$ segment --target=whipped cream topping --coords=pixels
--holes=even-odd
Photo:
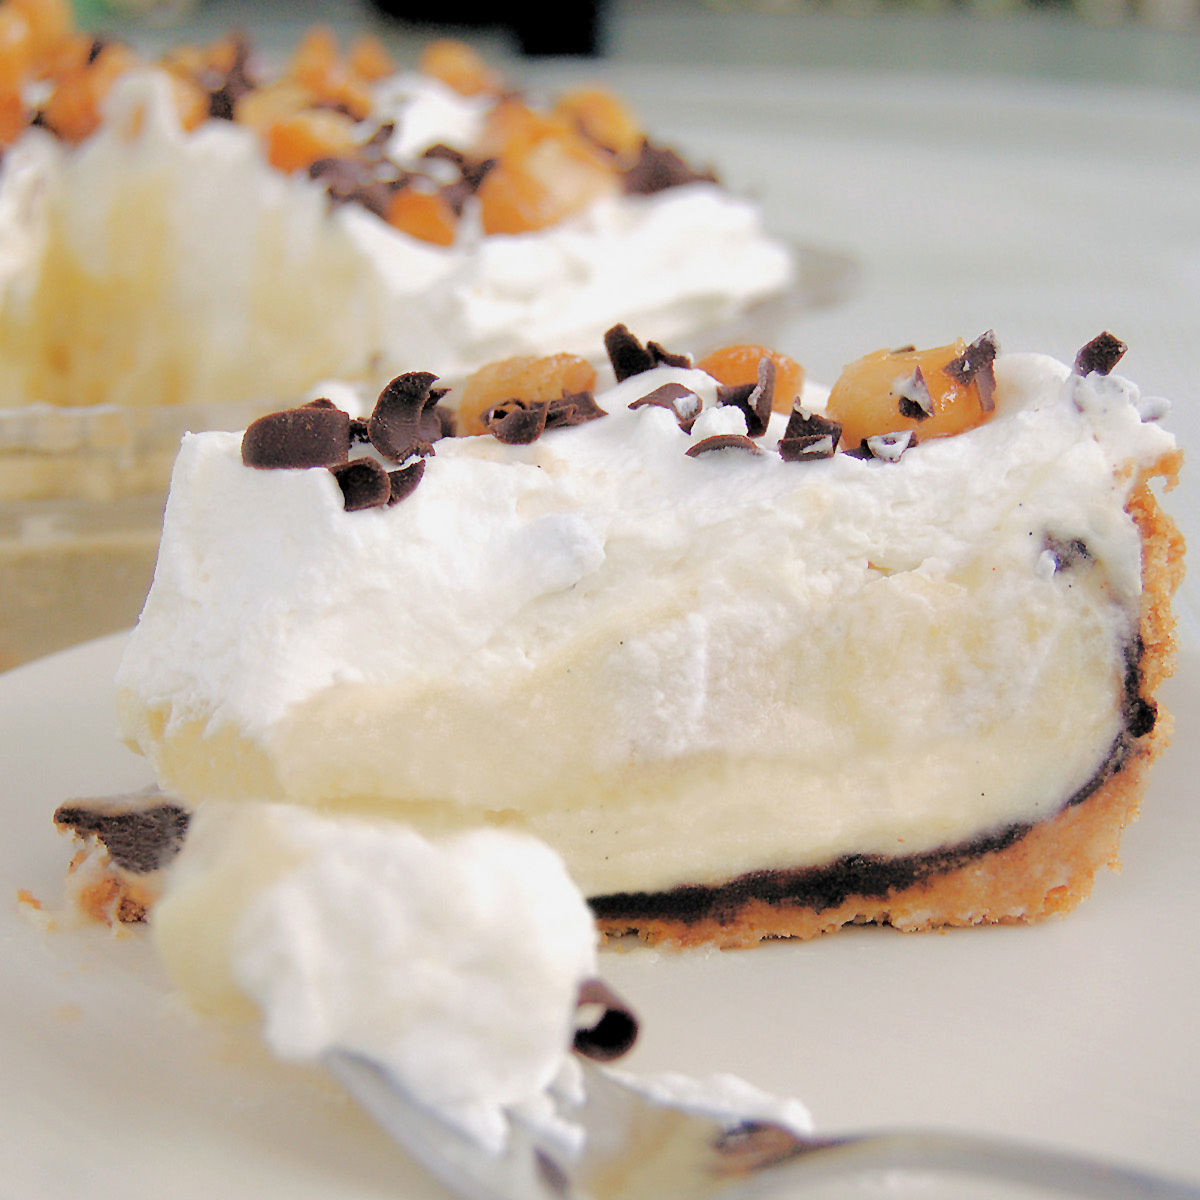
[[[359,1053],[386,1067],[411,1095],[497,1150],[505,1137],[505,1110],[533,1104],[560,1075],[570,1051],[579,986],[596,973],[596,933],[590,911],[552,850],[527,835],[485,828],[434,841],[399,823],[327,816],[288,806],[216,806],[200,808],[152,920],[156,945],[173,979],[190,1000],[205,1010],[231,1014],[258,1009],[266,1042],[284,1060],[315,1061],[331,1048]]]
[[[964,434],[925,441],[890,463],[840,454],[820,461],[786,462],[775,450],[787,418],[775,415],[756,455],[732,448],[689,458],[687,448],[709,435],[746,432],[740,410],[716,406],[716,383],[700,371],[660,366],[596,397],[609,416],[513,448],[488,437],[438,441],[416,492],[394,507],[349,513],[329,471],[255,471],[242,465],[237,434],[188,436],[176,467],[155,583],[117,678],[123,732],[149,756],[164,786],[185,798],[272,799],[389,813],[437,830],[503,817],[553,844],[587,895],[649,890],[832,861],[846,853],[915,854],[1051,815],[1094,776],[1124,729],[1124,667],[1139,621],[1140,537],[1124,506],[1139,476],[1175,446],[1133,384],[1114,376],[1081,378],[1048,357],[1003,354],[996,362],[996,416]],[[670,381],[694,390],[705,406],[688,435],[669,409],[629,404]],[[1058,558],[1047,550],[1077,542],[1087,552]]]
[[[256,134],[229,121],[207,121],[189,134],[178,123],[166,74],[143,67],[122,78],[108,98],[101,129],[77,149],[62,145],[41,129],[30,129],[5,156],[0,176],[0,210],[6,217],[0,249],[0,388],[21,403],[239,406],[298,395],[325,376],[364,380],[376,387],[407,368],[460,376],[498,355],[596,347],[601,333],[619,317],[638,321],[660,338],[729,317],[754,300],[786,287],[792,268],[787,250],[763,234],[755,206],[708,183],[690,184],[648,196],[608,196],[569,221],[540,232],[484,236],[468,205],[455,246],[435,246],[407,236],[356,204],[330,209],[322,183],[269,167]],[[458,97],[434,80],[404,74],[379,86],[380,112],[364,128],[364,142],[380,120],[395,119],[392,144],[407,153],[432,141],[472,140],[480,124],[480,102]]]

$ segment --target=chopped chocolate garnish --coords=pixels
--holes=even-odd
[[[1053,558],[1055,572],[1068,569],[1081,561],[1091,560],[1092,554],[1086,542],[1081,538],[1059,538],[1048,533],[1045,535],[1043,550]]]
[[[103,844],[116,865],[135,874],[147,874],[158,869],[174,858],[183,842],[191,818],[188,810],[164,797],[153,788],[142,793],[100,801],[82,800],[65,803],[57,809],[53,818],[56,825],[82,836],[93,836]]]
[[[776,372],[775,364],[771,358],[764,356],[758,361],[757,382],[751,385],[718,385],[717,397],[719,405],[739,407],[746,418],[747,432],[751,438],[759,438],[766,432],[772,410]]]
[[[912,376],[900,384],[898,407],[899,413],[906,418],[922,421],[932,415],[933,409],[932,398],[919,363],[915,368]]]
[[[625,324],[621,323],[610,328],[604,335],[605,348],[618,382],[652,369],[656,364],[653,353],[643,346]]]
[[[351,417],[350,422],[350,435],[352,443],[369,443],[370,439],[369,430],[369,419],[361,417]]]
[[[910,430],[875,435],[864,439],[864,443],[873,458],[888,462],[898,461],[911,444],[913,435]]]
[[[980,397],[982,411],[987,412],[993,411],[995,386],[994,361],[997,351],[994,332],[989,330],[967,346],[963,353],[942,368],[948,376],[965,386],[976,383]]]
[[[345,511],[356,511],[388,504],[391,494],[391,487],[387,470],[375,458],[363,457],[330,467],[343,493]]]
[[[597,1061],[610,1062],[624,1055],[635,1043],[638,1033],[638,1020],[627,1004],[600,979],[588,979],[580,985],[577,1008],[583,1016],[586,1009],[598,1007],[602,1010],[594,1021],[576,1029],[574,1036],[574,1050],[584,1056]]]
[[[433,409],[446,390],[431,388],[437,377],[429,372],[409,372],[395,378],[387,384],[380,394],[368,424],[370,442],[384,457],[400,464],[413,456],[433,454],[432,442],[435,430],[440,430],[440,423],[432,417],[433,425],[425,417],[426,409]]]
[[[1084,376],[1093,373],[1108,375],[1126,352],[1128,346],[1108,331],[1104,331],[1092,339],[1080,349],[1075,359],[1074,368],[1077,374]]]
[[[347,460],[351,439],[349,414],[331,404],[312,403],[304,406],[266,415],[251,423],[244,433],[241,446],[243,464],[262,469],[306,468],[333,465]]]
[[[211,68],[202,73],[197,82],[209,95],[209,116],[215,119],[233,121],[237,103],[242,97],[256,88],[258,83],[249,75],[250,42],[243,34],[234,34],[234,57],[227,72],[223,74]]]
[[[317,159],[309,168],[309,176],[324,185],[334,207],[354,202],[385,219],[393,196],[399,190],[421,177],[412,172],[399,172],[392,165],[350,156],[336,156]]]
[[[482,416],[486,430],[504,444],[515,445],[529,444],[537,440],[546,427],[549,405],[543,402],[527,405],[519,399],[510,399],[492,407]]]
[[[592,392],[587,390],[577,393],[568,393],[564,391],[559,399],[547,403],[545,429],[549,430],[579,425],[607,415],[607,412],[598,405]]]
[[[755,455],[761,454],[760,447],[747,435],[732,434],[717,434],[706,438],[689,447],[685,453],[690,457],[696,457],[705,453],[727,449],[737,449],[747,451]]]
[[[691,369],[693,365],[693,357],[687,353],[677,353],[669,351],[656,341],[650,340],[647,344],[647,349],[654,360],[654,366],[660,365],[686,369]]]
[[[796,407],[791,415],[783,436],[779,443],[779,453],[784,460],[791,462],[815,460],[834,456],[841,435],[841,424],[819,415],[809,413]]]
[[[698,395],[680,383],[668,382],[629,404],[630,410],[646,406],[666,408],[673,412],[680,426],[685,432],[689,432],[702,409],[702,401]]]
[[[408,466],[393,470],[388,473],[390,489],[387,504],[393,505],[408,497],[416,488],[423,477],[426,467],[426,459],[420,458]]]
[[[628,194],[647,195],[692,182],[718,182],[715,174],[710,170],[699,172],[693,169],[672,149],[653,146],[648,140],[643,139],[637,162],[623,174],[623,189]]]
[[[657,342],[651,341],[644,347],[626,325],[622,323],[613,326],[604,335],[605,347],[618,382],[662,365],[689,369],[693,365],[690,355],[670,352]]]

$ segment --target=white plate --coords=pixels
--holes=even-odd
[[[628,1064],[641,1070],[732,1071],[764,1087],[805,1097],[823,1129],[924,1124],[990,1131],[1063,1146],[1200,1181],[1200,1036],[1197,1015],[1200,812],[1191,785],[1200,775],[1200,743],[1190,736],[1200,704],[1200,659],[1186,658],[1167,698],[1179,717],[1176,745],[1157,770],[1141,820],[1126,834],[1123,875],[1101,877],[1091,900],[1073,915],[1041,925],[906,935],[883,929],[852,929],[810,944],[779,943],[744,952],[670,955],[641,950],[605,954],[604,971],[641,1013],[645,1036]],[[51,812],[65,798],[138,786],[149,779],[145,765],[115,741],[110,682],[124,639],[115,636],[0,675],[0,887],[6,900],[0,919],[0,1192],[4,1200],[87,1200],[91,1197],[353,1198],[443,1196],[320,1075],[271,1061],[252,1033],[198,1019],[173,1001],[144,937],[91,928],[43,930],[15,898],[20,888],[56,903],[70,847],[52,829]]]

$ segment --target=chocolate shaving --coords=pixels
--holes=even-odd
[[[832,457],[836,451],[841,435],[841,424],[819,415],[809,413],[796,407],[792,412],[783,436],[779,443],[779,452],[784,461],[793,462],[814,460]]]
[[[416,455],[433,454],[432,442],[442,426],[431,413],[438,401],[445,393],[445,389],[433,390],[432,385],[437,377],[429,372],[409,372],[395,378],[387,384],[380,394],[368,424],[368,432],[371,443],[380,454],[394,462],[401,463]],[[427,420],[426,410],[431,410]]]
[[[911,430],[906,430],[875,435],[864,439],[864,444],[872,457],[887,462],[896,462],[913,443]]]
[[[661,365],[685,369],[690,369],[693,365],[693,360],[691,355],[687,353],[677,353],[669,351],[656,341],[650,340],[647,344],[647,349],[653,358],[655,366]]]
[[[309,166],[309,177],[323,184],[334,208],[349,203],[356,203],[385,220],[393,196],[399,190],[422,177],[412,172],[399,172],[392,165],[350,156],[321,157]]]
[[[690,457],[696,457],[705,453],[728,449],[737,449],[747,451],[755,455],[761,454],[759,447],[750,437],[740,434],[718,434],[706,438],[689,447],[685,453]]]
[[[932,415],[933,409],[932,398],[919,363],[908,381],[903,382],[898,403],[898,410],[901,416],[919,421],[923,421]]]
[[[622,323],[610,328],[604,335],[604,342],[606,351],[618,382],[652,369],[656,364],[653,354],[634,336],[627,326]]]
[[[750,385],[719,385],[717,395],[719,405],[739,407],[746,418],[747,432],[751,438],[759,438],[766,432],[772,411],[776,373],[775,363],[769,357],[763,356],[759,361],[757,372],[757,383]]]
[[[1093,373],[1108,375],[1124,355],[1127,349],[1125,344],[1108,331],[1104,331],[1092,339],[1081,348],[1076,357],[1074,367],[1077,374],[1084,376]]]
[[[590,1006],[600,1006],[603,1010],[595,1023],[577,1028],[574,1037],[574,1048],[576,1052],[595,1061],[610,1062],[624,1055],[635,1043],[638,1033],[638,1021],[630,1007],[616,995],[609,986],[599,979],[589,979],[580,984],[577,1006],[580,1010]]]
[[[977,385],[982,411],[989,412],[994,409],[995,378],[994,371],[994,361],[997,351],[994,331],[988,330],[968,346],[963,353],[942,368],[947,376],[964,386],[968,386],[973,382]]]
[[[391,485],[387,471],[375,458],[362,457],[330,468],[343,494],[345,511],[354,511],[386,505],[390,501]]]
[[[645,372],[661,365],[684,368],[691,368],[692,361],[689,355],[670,352],[655,341],[651,341],[644,347],[624,323],[618,323],[605,332],[604,339],[606,351],[618,382]]]
[[[413,493],[423,477],[426,467],[426,459],[420,458],[408,466],[388,472],[389,488],[388,505],[395,505]]]
[[[606,416],[607,412],[598,405],[592,392],[586,390],[578,393],[563,392],[560,398],[547,403],[545,430],[550,430],[575,426]]]
[[[483,423],[488,432],[504,444],[513,445],[525,445],[536,441],[546,427],[549,406],[543,402],[529,405],[518,399],[510,399],[492,407],[483,416]]]
[[[237,102],[245,95],[255,90],[258,85],[249,73],[250,43],[244,34],[237,32],[234,36],[234,57],[227,72],[223,73],[211,68],[202,73],[196,82],[208,93],[209,116],[213,119],[234,121]]]
[[[351,436],[349,415],[326,400],[266,415],[251,423],[244,433],[241,447],[243,464],[262,469],[306,468],[333,465],[348,459]]]
[[[679,154],[668,148],[658,147],[643,139],[638,159],[623,175],[622,185],[625,192],[632,195],[648,195],[693,182],[717,182],[717,178],[711,169],[702,172],[694,170]]]
[[[683,430],[689,433],[702,408],[702,401],[696,393],[678,382],[669,382],[664,384],[629,404],[630,409],[645,407],[661,407],[670,410]]]

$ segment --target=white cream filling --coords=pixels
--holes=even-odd
[[[1091,778],[1121,730],[1125,649],[1137,629],[1141,539],[1124,506],[1135,475],[1173,447],[1171,435],[1139,418],[1137,389],[1120,379],[1079,379],[1048,358],[1011,355],[998,360],[998,416],[968,433],[922,443],[893,464],[836,458],[788,464],[772,451],[785,418],[775,417],[759,457],[732,450],[688,458],[687,446],[740,417],[730,409],[704,412],[689,440],[667,410],[626,406],[668,379],[690,383],[713,409],[714,384],[701,373],[659,367],[598,397],[609,416],[514,449],[487,437],[439,442],[414,495],[392,508],[348,513],[328,471],[254,471],[241,465],[237,434],[187,437],[175,471],[156,579],[117,679],[123,730],[152,760],[163,785],[186,799],[280,800],[389,814],[438,830],[500,820],[539,835],[558,850],[586,894],[660,889],[686,882],[717,882],[747,870],[820,864],[846,853],[914,854],[1050,815]],[[1086,542],[1090,557],[1057,571],[1046,569],[1046,537]]]

